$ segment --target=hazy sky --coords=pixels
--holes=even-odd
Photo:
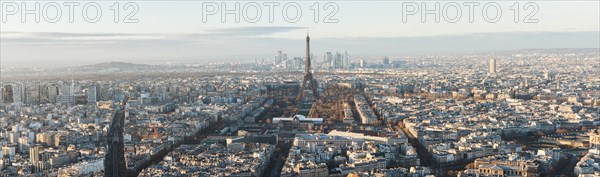
[[[346,51],[355,57],[452,52],[479,52],[509,50],[527,48],[599,47],[600,33],[600,18],[599,1],[545,1],[532,4],[522,1],[489,1],[479,2],[470,15],[469,8],[464,2],[440,1],[413,2],[379,1],[346,1],[329,3],[321,1],[285,1],[273,6],[273,14],[269,15],[269,6],[257,1],[177,1],[146,1],[134,3],[139,8],[132,19],[137,19],[138,23],[123,23],[123,19],[134,10],[134,4],[125,8],[126,2],[119,2],[119,23],[114,23],[114,1],[96,1],[102,12],[98,22],[90,23],[84,19],[84,7],[88,2],[82,2],[69,14],[69,8],[62,2],[55,4],[49,1],[39,2],[42,15],[38,24],[32,14],[26,15],[25,24],[21,20],[21,10],[11,16],[15,6],[20,10],[34,8],[35,3],[28,0],[25,6],[17,1],[2,1],[0,56],[2,66],[34,66],[86,64],[107,61],[126,61],[143,63],[219,61],[226,59],[248,59],[272,57],[276,50],[282,50],[292,56],[301,56],[304,50],[304,37],[309,30],[312,40],[312,52],[318,56],[327,51]],[[240,4],[240,22],[234,22],[235,15],[226,15],[226,21],[222,23],[223,2],[227,9],[234,9],[236,2]],[[422,23],[421,10],[434,8],[436,2],[440,4],[440,21],[436,23],[434,14],[425,15],[426,21]],[[87,16],[91,22],[96,15],[95,6],[88,6]],[[324,23],[323,19],[333,11],[336,6],[338,11],[329,19],[338,23]],[[489,3],[497,3],[501,13],[497,22],[488,22],[498,15],[494,5]],[[62,13],[57,23],[50,23],[57,15],[56,6],[60,7]],[[297,22],[292,22],[296,14],[295,7],[300,7],[302,14]],[[315,3],[319,5],[319,21],[314,23]],[[519,4],[519,22],[514,22],[515,13],[515,2]],[[410,13],[413,6],[418,8],[414,15],[407,15],[404,23],[403,13]],[[218,12],[203,19],[204,14],[208,14],[216,5]],[[524,23],[524,19],[531,14],[535,14],[529,20],[537,23]],[[261,8],[261,17],[257,18],[257,6]],[[284,7],[288,7],[287,12],[288,22],[285,18]],[[69,15],[74,16],[73,23],[69,22]],[[458,6],[462,13],[457,17]],[[474,22],[468,22],[471,14]],[[269,16],[273,16],[273,22],[269,22]],[[459,21],[451,24],[452,19]],[[254,18],[259,22],[253,23]],[[488,21],[483,16],[489,17]]]

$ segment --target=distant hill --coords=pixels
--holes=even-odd
[[[106,62],[94,64],[88,65],[83,65],[82,67],[102,68],[123,68],[140,67],[149,67],[153,65],[139,64],[124,62],[120,62],[112,61],[110,62]]]
[[[530,49],[526,49],[518,50],[518,52],[533,52],[552,53],[596,53],[600,52],[599,48],[528,48]]]
[[[126,62],[114,61],[109,61],[111,62],[106,62],[93,64],[89,65],[84,65],[81,67],[141,67],[139,66],[145,67],[150,66],[152,65],[140,64],[130,63]]]

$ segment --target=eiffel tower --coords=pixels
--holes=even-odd
[[[305,65],[304,76],[301,85],[300,92],[297,98],[298,102],[299,101],[303,98],[304,90],[309,88],[312,90],[313,94],[313,99],[314,103],[319,101],[319,96],[317,90],[318,84],[311,71],[310,48],[310,43],[309,45],[310,39],[308,34],[307,32],[306,43],[306,61]]]

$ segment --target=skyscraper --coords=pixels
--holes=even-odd
[[[3,87],[2,94],[3,95],[2,98],[4,103],[13,103],[14,101],[14,90],[13,85],[6,85]]]
[[[330,67],[333,67],[334,66],[334,62],[332,53],[330,52],[326,52],[323,57],[323,61]]]
[[[274,64],[276,65],[281,64],[283,59],[282,51],[280,50],[279,49],[275,55],[275,57]]]
[[[349,68],[350,66],[350,57],[347,51],[345,51],[343,58],[343,64],[344,62],[343,67],[345,68]]]
[[[41,160],[40,159],[41,154],[44,149],[41,145],[35,145],[29,148],[30,162],[35,163],[36,163]]]
[[[13,90],[12,89],[13,97],[13,102],[16,103],[21,103],[22,101],[22,97],[23,93],[22,84],[16,83],[18,84],[14,84],[12,88]]]
[[[92,103],[93,104],[97,102],[97,88],[95,84],[91,84],[88,88],[87,93],[87,99],[88,103]]]
[[[335,68],[342,68],[343,66],[343,61],[342,54],[341,54],[338,52],[336,52],[334,59],[335,60],[334,67]]]
[[[490,67],[490,74],[492,75],[496,74],[497,64],[496,65],[496,60],[494,59],[490,59],[489,63]]]

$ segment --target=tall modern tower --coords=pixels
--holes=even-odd
[[[490,59],[489,63],[490,67],[490,74],[492,75],[496,74],[497,67],[496,60],[494,59]]]
[[[45,149],[40,145],[33,145],[33,146],[29,148],[30,158],[30,162],[34,163],[34,164],[40,161],[40,156],[42,152]]]
[[[302,99],[304,92],[304,90],[309,88],[312,90],[313,94],[313,101],[318,101],[319,99],[317,90],[317,86],[318,84],[311,71],[311,67],[310,48],[310,39],[308,34],[307,32],[306,43],[306,57],[304,75],[301,85],[300,93],[296,99],[300,101]]]
[[[274,64],[277,65],[281,64],[283,59],[282,51],[280,50],[278,50],[275,56],[275,59]]]
[[[41,157],[44,150],[44,148],[40,145],[33,145],[33,146],[29,148],[30,160],[31,164],[32,162],[33,171],[36,172],[40,172],[44,170],[45,169],[44,165],[45,161],[44,160],[39,157]]]
[[[105,156],[104,163],[104,177],[123,177],[128,176],[127,173],[125,157],[124,150],[124,139],[123,135],[125,123],[125,105],[128,99],[126,98],[123,102],[120,108],[116,110],[110,124],[108,135],[107,139],[108,151]]]

